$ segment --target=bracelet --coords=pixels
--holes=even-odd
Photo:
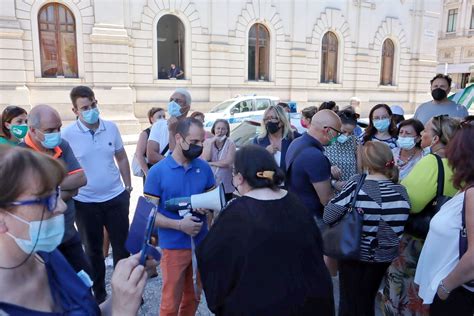
[[[452,292],[448,290],[444,284],[443,280],[441,280],[439,286],[442,290],[444,292],[449,295]]]

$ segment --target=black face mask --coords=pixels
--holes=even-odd
[[[187,150],[183,149],[181,145],[182,152],[185,158],[191,161],[197,158],[202,154],[203,150],[203,146],[201,146],[194,144],[189,144],[189,148]]]
[[[446,98],[447,94],[445,90],[441,88],[437,88],[437,89],[432,90],[431,94],[434,100],[440,101]]]
[[[279,131],[280,127],[279,126],[279,122],[271,122],[271,121],[266,123],[266,127],[267,131],[271,134],[273,134]]]

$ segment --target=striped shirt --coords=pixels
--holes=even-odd
[[[371,262],[391,262],[398,254],[398,247],[410,209],[410,204],[407,192],[402,185],[396,184],[389,180],[365,180],[358,194],[355,206],[359,212],[363,212],[363,224],[360,249],[360,261]],[[329,202],[325,208],[323,218],[324,222],[330,225],[339,220],[344,214],[345,209],[349,206],[356,187],[359,175],[352,177],[338,195]]]

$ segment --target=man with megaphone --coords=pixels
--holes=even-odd
[[[159,241],[163,254],[161,261],[161,265],[163,283],[162,290],[162,298],[160,306],[160,315],[195,315],[199,302],[200,288],[197,284],[197,267],[192,249],[204,238],[208,231],[206,217],[210,210],[201,207],[207,205],[205,201],[212,200],[213,195],[205,195],[198,198],[197,195],[213,189],[215,185],[214,177],[211,169],[207,162],[198,158],[203,151],[204,131],[202,123],[194,118],[188,118],[179,121],[176,128],[175,140],[176,144],[172,153],[151,168],[148,174],[144,189],[144,195],[158,205],[158,212],[155,223],[158,228]],[[214,208],[211,203],[208,208]]]

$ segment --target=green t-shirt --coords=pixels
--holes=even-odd
[[[408,175],[403,179],[401,183],[406,189],[409,196],[412,208],[411,209],[411,213],[418,213],[423,210],[426,205],[436,196],[438,170],[436,157],[430,154],[424,157],[416,164]],[[453,172],[446,158],[442,159],[445,173],[444,180],[444,190],[443,195],[453,197],[458,190],[453,187],[452,180]]]
[[[2,136],[0,136],[0,144],[5,144],[13,146],[19,145],[18,144],[17,142],[13,142]]]

